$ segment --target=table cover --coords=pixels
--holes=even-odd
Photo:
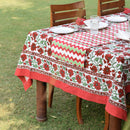
[[[100,30],[98,34],[94,35],[90,33],[90,31],[78,33],[74,33],[70,35],[67,35],[59,37],[54,38],[51,46],[52,54],[52,56],[57,57],[59,59],[64,60],[64,61],[72,64],[76,64],[77,66],[84,67],[84,63],[85,59],[86,49],[92,47],[92,46],[96,46],[101,44],[105,44],[112,40],[114,40],[116,38],[115,33],[117,33],[119,29],[120,30],[126,31],[128,28],[128,22],[125,22],[121,23],[114,23],[110,25],[112,26],[107,26],[109,27],[101,30]],[[109,16],[105,16],[101,18],[101,21],[108,21],[105,19]],[[121,13],[120,13],[116,15],[123,16],[125,16]]]
[[[103,104],[107,104],[105,108],[107,112],[117,117],[125,120],[127,116],[126,103],[126,92],[130,92],[130,42],[119,40],[109,39],[109,37],[103,45],[103,43],[96,46],[85,47],[84,67],[81,67],[75,64],[72,64],[59,59],[52,56],[52,52],[51,48],[52,44],[54,38],[58,37],[59,39],[66,36],[62,36],[52,33],[49,28],[45,29],[41,29],[34,31],[29,32],[26,39],[16,70],[14,75],[18,76],[22,81],[25,90],[27,90],[32,84],[33,79],[38,80],[49,83],[57,87],[62,89],[67,92],[80,97],[86,100],[92,101]],[[78,32],[71,36],[80,35],[82,34],[89,38],[89,32]],[[69,26],[74,27],[74,23],[67,25],[63,26]],[[119,28],[123,28],[122,27],[119,23]],[[114,24],[113,27],[117,27]],[[103,34],[103,31],[99,32]],[[127,23],[121,23],[126,24]]]

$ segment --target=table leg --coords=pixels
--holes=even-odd
[[[37,95],[37,101],[36,99],[37,105],[37,115],[36,119],[41,122],[45,121],[46,119],[47,121],[47,103],[46,99],[47,101],[46,94],[46,83],[42,82],[37,80],[37,93],[36,91]]]
[[[80,97],[76,96],[76,110],[78,122],[79,124],[83,124],[82,116],[81,112],[81,108],[82,100]]]
[[[104,130],[109,130],[109,125],[110,119],[110,115],[106,110],[105,112],[105,123]]]
[[[121,130],[121,122],[122,120],[118,118],[111,115],[110,116],[110,121],[109,126],[109,130]]]

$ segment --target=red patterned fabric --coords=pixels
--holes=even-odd
[[[81,18],[77,18],[76,23],[78,25],[84,25],[84,23],[85,19]]]
[[[127,41],[123,41],[118,39],[114,40],[113,32],[117,26],[116,24],[112,24],[108,29],[106,34],[106,29],[101,31],[99,36],[93,37],[89,34],[89,31],[84,33],[82,32],[78,32],[74,34],[70,35],[63,36],[52,33],[49,28],[32,31],[28,34],[20,56],[16,70],[15,75],[19,77],[23,84],[25,91],[32,85],[33,79],[49,83],[67,92],[80,97],[86,100],[95,102],[103,104],[107,104],[105,108],[107,112],[121,119],[126,120],[127,116],[126,101],[126,93],[130,91],[130,43]],[[60,38],[69,39],[73,43],[71,38],[72,37],[75,36],[76,45],[80,48],[85,50],[85,54],[82,50],[78,52],[84,55],[83,56],[84,67],[77,66],[76,64],[72,64],[59,59],[52,56],[52,50],[51,46],[55,38]],[[118,24],[118,29],[125,30],[127,27],[127,25],[125,29],[123,25],[128,23],[127,22]],[[76,23],[72,23],[74,24],[64,25],[65,26],[69,26],[74,27]],[[98,41],[102,41],[102,44],[97,44]],[[87,40],[87,44],[85,45],[85,39]],[[84,42],[80,46],[80,41]],[[109,31],[109,29],[110,28],[113,30]],[[81,60],[78,61],[81,62]]]
[[[126,14],[130,14],[130,9],[129,8],[125,8],[124,13]]]
[[[128,29],[128,22],[124,22],[122,23],[114,24],[111,26],[107,28],[100,31],[99,32],[98,34],[94,35],[91,34],[90,31],[83,32],[79,33],[69,34],[71,35],[66,35],[59,37],[54,38],[51,46],[52,54],[54,57],[72,64],[76,64],[77,66],[84,67],[85,56],[86,52],[87,49],[92,47],[95,46],[108,43],[110,41],[115,39],[116,38],[115,33],[119,31],[117,30],[122,30],[124,31]]]

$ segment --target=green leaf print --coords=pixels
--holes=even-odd
[[[83,86],[87,86],[87,84],[85,83],[83,83]]]
[[[100,58],[100,62],[99,60],[100,64],[103,64],[103,60],[102,62],[103,59]]]
[[[54,70],[51,70],[51,73],[54,73]]]
[[[65,78],[68,80],[71,78],[68,76]]]
[[[95,62],[96,60],[98,63],[99,58],[97,58],[99,57],[95,58]]]
[[[74,78],[73,76],[72,81],[75,82],[75,77]]]
[[[115,100],[120,100],[116,97],[118,96],[112,96],[112,99]]]

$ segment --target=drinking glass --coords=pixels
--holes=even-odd
[[[93,34],[97,34],[98,33],[99,21],[99,16],[95,15],[91,15],[93,16],[90,16],[90,32]]]

